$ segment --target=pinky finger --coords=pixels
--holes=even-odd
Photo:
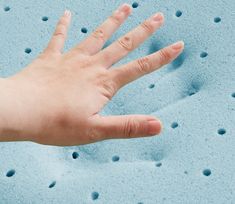
[[[45,52],[52,52],[61,53],[64,47],[64,44],[67,36],[67,32],[71,21],[71,13],[69,10],[65,10],[64,14],[63,15],[60,19],[53,34],[53,35],[50,40],[47,47],[46,46]]]

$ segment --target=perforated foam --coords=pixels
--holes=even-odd
[[[175,60],[161,69],[138,79],[122,88],[104,108],[100,114],[107,115],[138,114],[150,114],[160,118],[165,126],[161,135],[148,138],[111,140],[82,146],[66,147],[56,147],[40,145],[28,142],[0,144],[0,203],[82,203],[118,204],[193,203],[235,203],[235,59],[235,12],[235,0],[206,0],[173,0],[169,1],[159,0],[141,0],[134,2],[126,0],[133,8],[133,12],[129,18],[104,46],[107,46],[151,15],[158,11],[164,12],[165,18],[165,25],[155,33],[138,48],[120,61],[117,65],[125,63],[154,52],[176,41],[181,40],[185,42],[184,52]],[[72,10],[73,18],[66,44],[65,51],[72,47],[86,37],[114,11],[124,1],[116,0],[78,0],[50,1],[2,0],[0,4],[0,38],[1,42],[0,53],[0,75],[5,78],[18,72],[35,58],[47,45],[58,19],[66,8]]]

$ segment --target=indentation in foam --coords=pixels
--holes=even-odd
[[[163,160],[164,156],[164,154],[163,150],[158,150],[158,151],[151,153],[151,157],[153,161],[159,161]]]
[[[158,40],[154,39],[156,40],[151,40],[151,43],[148,49],[148,53],[146,54],[151,54],[158,51],[159,50],[163,48],[163,44]]]
[[[186,57],[186,51],[184,51],[174,60],[173,60],[171,64],[173,66],[169,66],[169,71],[172,71],[178,69],[181,65],[182,67],[182,63],[183,64]]]
[[[197,80],[193,80],[190,85],[187,91],[186,92],[186,96],[191,96],[195,94],[200,91],[200,90],[202,86],[202,82]]]

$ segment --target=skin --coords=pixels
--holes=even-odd
[[[71,12],[66,10],[57,25],[49,44],[39,56],[30,64],[17,74],[7,78],[0,79],[0,83],[2,100],[0,102],[0,141],[30,141],[42,144],[51,145],[65,146],[85,144],[107,139],[152,136],[160,133],[162,128],[160,120],[150,115],[139,115],[101,116],[98,113],[120,88],[144,75],[152,72],[175,59],[182,51],[185,44],[181,41],[168,46],[152,54],[112,69],[109,68],[137,47],[158,29],[164,23],[164,18],[162,13],[156,13],[128,33],[118,39],[108,47],[102,49],[105,43],[127,18],[131,12],[131,7],[127,4],[123,4],[102,24],[93,31],[91,35],[64,54],[63,49],[68,29],[71,19]]]

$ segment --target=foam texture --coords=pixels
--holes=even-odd
[[[46,146],[26,142],[16,143],[0,143],[0,203],[82,203],[119,204],[192,203],[235,203],[235,59],[235,12],[235,0],[196,0],[173,0],[169,1],[161,0],[140,0],[133,4],[133,13],[120,29],[113,36],[106,45],[107,46],[119,37],[136,26],[146,18],[157,11],[163,12],[165,16],[165,25],[135,50],[117,64],[122,64],[154,52],[167,45],[179,40],[185,40],[185,51],[172,63],[123,87],[104,108],[100,114],[106,115],[137,114],[150,114],[158,117],[163,121],[164,127],[162,135],[149,138],[110,140],[83,146],[65,147],[58,147]],[[0,37],[1,41],[0,54],[0,76],[6,77],[18,72],[29,63],[44,49],[50,38],[59,17],[66,8],[72,10],[73,18],[65,50],[69,49],[88,35],[101,23],[124,1],[118,0],[77,0],[51,1],[1,0],[0,5]],[[131,5],[132,1],[127,0]]]

